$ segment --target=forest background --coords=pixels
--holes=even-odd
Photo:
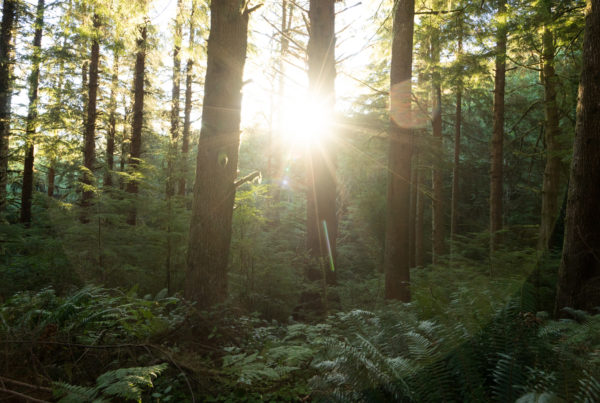
[[[68,0],[51,2],[3,1],[0,79],[0,166],[0,304],[0,396],[26,399],[76,401],[116,398],[155,401],[319,400],[364,401],[539,401],[600,400],[600,362],[598,354],[598,262],[568,290],[563,257],[562,292],[556,297],[577,119],[578,90],[587,59],[583,57],[584,37],[600,14],[598,1],[477,1],[418,0],[413,4],[410,43],[399,28],[410,1],[327,1],[333,11],[319,18],[315,1],[214,2],[174,0],[169,2]],[[241,109],[223,106],[216,124],[203,108],[212,93],[239,94],[242,89]],[[396,137],[409,132],[408,178],[391,164]],[[398,57],[392,44],[403,44],[412,56],[407,80],[394,82]],[[231,44],[232,69],[216,51],[212,70],[208,34]],[[214,28],[224,10],[233,10],[229,36]],[[210,72],[239,71],[244,76],[209,83]],[[213,153],[216,172],[203,169],[202,153]],[[393,107],[408,86],[408,112]],[[402,204],[393,198],[395,177],[404,190]],[[233,141],[218,134],[236,132],[241,121],[240,139]],[[403,235],[390,228],[400,211]],[[588,250],[598,251],[592,222]],[[223,199],[231,197],[230,211],[223,212]],[[392,245],[404,245],[399,259]]]

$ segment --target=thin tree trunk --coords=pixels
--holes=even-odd
[[[493,130],[491,142],[491,160],[490,183],[490,248],[491,252],[495,251],[498,247],[501,241],[500,236],[498,233],[503,227],[503,149],[504,127],[504,110],[507,34],[507,26],[503,23],[498,26],[497,35],[495,70],[495,82],[493,116]],[[506,0],[498,0],[498,15],[504,15],[506,12]]]
[[[186,192],[186,180],[188,168],[189,148],[191,124],[192,96],[192,89],[194,75],[193,72],[194,62],[192,57],[189,57],[186,64],[185,100],[184,111],[184,122],[182,134],[181,159],[181,168],[178,193],[181,196],[185,196]],[[193,16],[195,10],[192,10],[192,14],[190,18],[189,35],[189,49],[193,49],[195,40],[195,28]]]
[[[38,0],[35,23],[35,29],[33,45],[32,70],[29,79],[29,105],[26,126],[26,148],[24,165],[20,221],[26,225],[29,225],[31,221],[31,212],[33,189],[33,183],[34,151],[38,112],[37,107],[39,81],[41,58],[41,45],[43,33],[45,0]]]
[[[95,178],[94,173],[96,159],[95,152],[96,121],[97,117],[97,99],[99,71],[100,51],[98,35],[97,34],[100,27],[100,17],[95,13],[93,17],[94,38],[92,42],[89,69],[87,105],[87,117],[85,125],[84,142],[84,170],[82,180],[83,185],[82,202],[82,207],[88,207],[94,195]]]
[[[600,199],[600,125],[600,42],[600,0],[587,0],[584,41],[582,60],[583,68],[580,80],[577,114],[577,120],[567,206],[565,236],[562,258],[559,274],[555,313],[560,316],[562,307],[591,310],[600,305],[600,220],[599,207]]]
[[[309,154],[307,209],[307,245],[312,261],[308,271],[308,278],[322,278],[324,271],[326,284],[335,284],[336,280],[335,264],[336,258],[336,245],[338,225],[336,211],[336,166],[332,126],[319,128],[318,140],[310,145]],[[335,47],[335,19],[334,0],[311,0],[309,9],[310,31],[308,46],[308,66],[310,102],[318,102],[323,114],[333,119],[335,98],[334,83],[336,74],[334,53]]]
[[[289,41],[288,37],[293,13],[293,4],[287,0],[282,0],[281,7],[282,14],[281,18],[280,51],[278,63],[278,82],[276,116],[276,124],[275,128],[271,127],[270,138],[268,170],[268,174],[271,179],[270,204],[271,218],[273,225],[279,224],[280,214],[279,206],[281,193],[281,187],[283,179],[282,138],[284,134],[285,92],[285,84],[286,66],[285,59],[289,51]]]
[[[411,85],[414,18],[414,0],[396,0],[394,6],[392,52],[390,75],[390,92],[391,96],[390,115],[391,119],[388,168],[387,205],[387,222],[384,261],[385,283],[385,298],[409,302],[411,298],[410,289],[409,251],[408,247],[410,200],[410,187],[413,132],[410,126],[399,126],[405,122],[411,122]]]
[[[456,236],[458,232],[459,214],[458,208],[460,177],[460,164],[461,142],[462,116],[462,94],[463,88],[462,77],[459,76],[456,91],[455,127],[454,140],[453,178],[452,183],[451,221],[451,240],[456,242]],[[458,17],[458,35],[457,58],[460,60],[463,48],[463,40],[462,15]]]
[[[411,172],[410,208],[409,219],[409,267],[411,268],[415,267],[416,237],[417,207],[418,191],[419,193],[418,182],[418,176],[419,156],[418,147],[414,145],[413,154],[413,158]]]
[[[180,99],[181,77],[181,55],[182,27],[181,23],[182,17],[182,0],[177,0],[177,12],[174,27],[173,67],[172,76],[172,86],[170,126],[170,140],[167,158],[167,176],[166,197],[172,197],[175,193],[175,173],[174,167],[177,156],[177,145],[180,127]]]
[[[559,124],[559,115],[556,97],[556,91],[557,79],[554,67],[554,36],[550,26],[552,19],[552,0],[546,0],[543,4],[546,22],[542,36],[543,46],[543,53],[542,57],[543,63],[543,80],[545,100],[545,128],[546,160],[544,172],[542,191],[542,206],[538,249],[542,251],[548,249],[550,239],[559,209],[559,189],[561,162],[559,154],[561,147],[559,140],[560,133]]]
[[[198,308],[202,309],[224,300],[227,296],[227,268],[231,237],[233,209],[236,187],[234,182],[237,174],[238,150],[240,138],[240,129],[243,73],[246,58],[248,19],[250,11],[245,0],[223,0],[211,2],[211,27],[208,41],[206,74],[202,118],[202,126],[198,148],[196,176],[188,249],[185,291],[186,298],[197,302]]]
[[[107,165],[104,177],[104,187],[108,188],[113,186],[114,155],[115,151],[116,124],[117,122],[117,101],[116,94],[118,90],[119,82],[119,51],[115,49],[113,57],[113,62],[110,99],[108,123],[108,130],[106,142],[106,161]]]
[[[425,210],[426,196],[423,191],[424,177],[424,171],[418,164],[415,168],[416,172],[416,186],[418,190],[417,193],[415,225],[415,236],[414,267],[424,267],[424,214]]]
[[[431,42],[432,62],[433,66],[432,83],[432,126],[433,138],[432,185],[433,190],[432,211],[432,263],[435,264],[439,263],[439,257],[444,254],[445,247],[444,242],[445,231],[444,230],[444,211],[443,188],[443,176],[441,162],[443,155],[442,118],[441,75],[439,69],[440,56],[439,29],[434,29],[432,33]]]
[[[17,17],[17,0],[4,0],[0,37],[0,214],[4,212],[6,208],[7,196],[8,170],[9,143],[10,133],[11,107],[12,93],[13,86],[12,67],[14,60],[14,34]]]
[[[144,114],[144,90],[147,26],[143,25],[140,29],[140,37],[137,41],[137,49],[134,77],[134,97],[132,127],[131,136],[129,161],[130,173],[132,176],[127,185],[127,192],[134,195],[134,200],[128,216],[127,223],[131,225],[135,225],[137,216],[137,194],[139,189],[138,176],[140,163],[142,142],[142,133]]]

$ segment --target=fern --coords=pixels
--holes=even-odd
[[[55,382],[55,396],[60,397],[59,403],[68,403],[91,402],[96,403],[105,402],[109,402],[116,398],[120,398],[129,401],[134,401],[141,402],[143,390],[154,387],[152,380],[160,375],[169,365],[163,364],[145,367],[123,368],[106,372],[98,377],[96,381],[96,385],[92,387],[87,387],[72,385],[62,382]]]

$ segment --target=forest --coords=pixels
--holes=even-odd
[[[3,0],[0,33],[0,402],[600,402],[600,0]]]

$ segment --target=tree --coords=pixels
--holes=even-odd
[[[459,74],[456,86],[455,126],[454,137],[454,152],[452,182],[451,222],[451,240],[455,242],[458,229],[458,219],[459,215],[458,208],[458,204],[460,188],[460,153],[462,121],[462,97],[463,85],[462,78]],[[457,45],[457,50],[456,57],[460,63],[463,49],[463,41],[462,12],[457,17],[457,28],[458,32]]]
[[[247,35],[249,15],[255,8],[250,8],[246,0],[224,0],[211,2],[211,26],[208,42],[207,61],[202,118],[203,123],[198,147],[197,164],[187,260],[185,291],[186,298],[197,302],[200,308],[207,307],[224,300],[227,296],[227,268],[231,235],[231,229],[236,183],[240,129],[243,76],[247,47]]]
[[[440,38],[441,30],[434,20],[430,34],[430,45],[432,69],[432,86],[431,90],[432,108],[433,159],[432,182],[433,191],[432,210],[432,262],[435,264],[439,262],[439,258],[444,252],[444,225],[443,170],[441,162],[443,156],[442,109],[441,77],[440,66],[440,57],[441,49]],[[439,1],[435,4],[439,7]]]
[[[18,0],[5,0],[3,6],[3,12],[0,30],[0,214],[4,211],[6,206],[7,196],[6,190],[8,175],[8,161],[10,129],[12,90],[13,83],[12,72],[14,39],[14,28],[16,24],[17,16],[17,6]]]
[[[144,115],[144,90],[146,49],[147,35],[147,21],[139,28],[140,36],[137,41],[137,49],[134,73],[134,94],[133,113],[130,148],[129,163],[131,177],[127,185],[127,192],[137,196],[139,188],[139,169],[141,156],[142,134]],[[135,201],[129,213],[127,222],[131,225],[136,225],[137,207],[136,209]]]
[[[307,209],[307,247],[314,263],[309,269],[308,277],[314,280],[322,277],[324,271],[327,284],[334,284],[336,280],[335,266],[337,233],[338,229],[336,203],[336,168],[333,127],[329,123],[324,127],[314,128],[320,132],[315,134],[316,141],[310,143],[309,156]],[[319,113],[326,117],[325,121],[333,119],[335,96],[334,88],[335,76],[335,0],[311,0],[309,11],[310,33],[307,51],[308,55],[309,101],[318,105]]]
[[[36,12],[33,46],[32,69],[29,78],[29,105],[26,124],[26,148],[24,164],[22,193],[20,221],[28,226],[31,221],[31,212],[33,189],[33,178],[35,138],[37,128],[38,110],[38,93],[41,59],[41,46],[44,23],[45,0],[38,0]]]
[[[167,157],[167,177],[166,196],[169,198],[173,196],[175,192],[174,163],[176,157],[180,123],[180,99],[181,77],[181,60],[182,24],[182,0],[177,0],[177,6],[176,17],[174,22],[173,47],[173,60],[172,83],[171,105],[170,126],[170,140],[169,149]]]
[[[560,316],[562,308],[567,307],[590,310],[600,305],[600,234],[598,202],[600,201],[600,130],[600,57],[600,0],[587,0],[583,54],[582,58],[583,68],[580,80],[577,110],[577,120],[565,223],[565,236],[556,297],[555,314]]]
[[[113,186],[114,155],[115,149],[115,143],[117,120],[117,94],[119,82],[119,65],[120,49],[116,44],[113,53],[113,61],[109,106],[108,125],[106,143],[106,169],[104,177],[104,186],[109,187]]]
[[[555,57],[554,36],[552,26],[552,8],[553,0],[544,0],[541,5],[544,24],[542,38],[542,83],[544,87],[544,106],[545,114],[544,131],[546,150],[546,160],[543,179],[542,192],[542,205],[538,249],[546,251],[553,230],[559,209],[559,194],[561,159],[559,154],[561,147],[559,140],[560,133],[559,122],[559,112],[557,102],[557,93],[556,89],[558,78],[555,72]]]
[[[504,130],[504,116],[506,61],[507,33],[507,27],[504,20],[506,17],[506,0],[498,0],[496,41],[494,98],[493,111],[493,129],[491,143],[490,199],[490,249],[492,252],[496,250],[500,242],[498,233],[503,227],[503,152]]]
[[[95,152],[96,132],[97,106],[98,81],[99,75],[100,49],[99,39],[100,16],[96,13],[92,16],[93,22],[93,36],[90,55],[88,85],[87,108],[87,112],[84,137],[84,169],[82,179],[83,186],[82,197],[82,206],[87,207],[94,194],[94,173],[96,158]]]
[[[395,0],[394,7],[392,53],[390,76],[390,118],[387,197],[387,221],[384,256],[385,288],[385,298],[409,302],[411,298],[410,293],[410,273],[409,266],[410,254],[408,248],[410,200],[410,189],[412,146],[412,130],[407,123],[411,121],[411,90],[414,13],[414,0]]]
[[[184,122],[183,126],[181,152],[182,168],[180,173],[178,193],[181,196],[185,196],[186,192],[186,178],[188,166],[187,162],[188,160],[190,136],[191,124],[192,98],[194,71],[194,60],[192,56],[189,56],[186,63],[185,74],[186,78],[185,85],[184,118]],[[196,8],[195,2],[190,15],[189,32],[189,42],[188,47],[191,52],[194,47],[195,37],[195,29],[196,31],[194,16]]]

